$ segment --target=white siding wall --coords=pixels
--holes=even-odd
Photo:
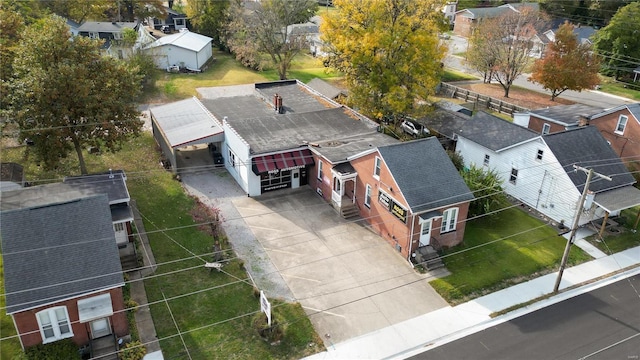
[[[260,195],[260,184],[259,177],[254,174],[251,169],[249,149],[249,145],[224,121],[223,126],[225,137],[225,141],[222,146],[222,153],[227,171],[231,174],[244,191],[251,196]],[[230,150],[235,156],[234,166],[231,161]]]
[[[197,53],[196,57],[197,65],[192,68],[196,69],[200,69],[208,60],[208,59],[212,57],[212,49],[210,41],[206,46]]]
[[[456,146],[456,151],[460,152],[464,158],[465,166],[475,165],[482,167],[486,153],[490,156],[489,167],[497,171],[503,182],[503,187],[506,193],[516,198],[557,222],[563,221],[568,227],[572,224],[580,194],[547,146],[539,139],[518,146],[499,153],[494,152],[460,136]],[[515,185],[509,182],[512,168],[519,170]],[[543,151],[542,160],[537,159],[538,149]],[[584,217],[580,222],[585,223],[590,218]]]
[[[197,54],[193,51],[178,47],[169,44],[152,48],[144,51],[152,56],[157,67],[161,69],[165,69],[169,66],[175,65],[189,67],[189,68],[198,69],[198,61]]]

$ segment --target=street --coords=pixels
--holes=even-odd
[[[604,109],[614,107],[626,103],[631,103],[631,101],[626,101],[618,97],[597,91],[585,90],[581,92],[573,91],[566,91],[558,97],[569,100],[574,102],[586,104]],[[466,39],[458,36],[451,36],[450,40],[446,40],[449,50],[444,62],[446,67],[466,73],[478,76],[477,73],[466,66],[464,58],[459,55],[465,53],[468,49]],[[513,85],[543,93],[551,94],[550,92],[544,89],[541,85],[528,81],[529,74],[522,74],[514,81]]]
[[[640,277],[634,276],[570,299],[482,331],[415,356],[409,359],[640,359]]]

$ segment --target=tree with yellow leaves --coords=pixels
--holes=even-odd
[[[447,48],[439,42],[438,33],[444,29],[445,21],[439,9],[441,2],[436,0],[334,0],[334,5],[338,11],[323,13],[321,28],[322,37],[328,49],[327,63],[332,67],[344,73],[349,89],[349,104],[367,115],[380,119],[409,114],[417,115],[417,105],[433,94],[441,76],[442,62]]]

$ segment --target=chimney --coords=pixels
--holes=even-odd
[[[283,114],[284,112],[283,102],[283,98],[279,95],[278,94],[277,102],[278,106],[277,104],[278,112],[279,114]]]
[[[579,127],[588,126],[589,124],[589,117],[585,115],[579,115],[578,124]]]
[[[175,0],[168,0],[168,8],[171,9],[172,9],[174,1]]]

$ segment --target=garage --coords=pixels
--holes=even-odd
[[[220,152],[224,138],[224,134],[221,123],[195,98],[191,98],[150,108],[153,135],[164,155],[164,165],[174,173],[178,173],[186,167],[180,159],[199,158],[206,158],[211,162],[204,162],[197,166],[205,166],[214,164],[214,160],[221,163],[223,162]]]

